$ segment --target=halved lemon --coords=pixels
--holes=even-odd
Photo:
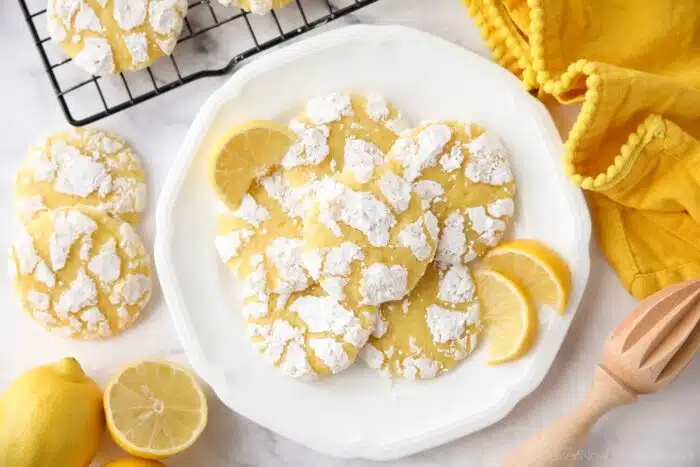
[[[237,209],[241,200],[254,180],[265,175],[273,168],[279,164],[296,137],[291,131],[284,126],[272,121],[260,120],[253,120],[232,127],[221,140],[212,156],[212,185],[219,199],[231,209]]]
[[[185,368],[167,361],[141,361],[127,365],[120,370],[107,385],[104,396],[104,404],[107,426],[115,442],[129,454],[148,459],[163,459],[184,451],[198,439],[207,423],[207,404],[206,397],[195,377]]]
[[[486,326],[487,342],[489,357],[488,363],[494,365],[518,359],[529,351],[536,338],[538,326],[538,316],[527,295],[518,285],[500,273],[487,269],[478,269],[475,276],[484,322]]]
[[[537,241],[531,240],[516,240],[501,245],[490,251],[483,260],[483,266],[501,273],[519,284],[531,297],[535,303],[551,305],[561,316],[565,312],[571,290],[571,281],[569,268],[566,263],[558,254],[548,247]]]

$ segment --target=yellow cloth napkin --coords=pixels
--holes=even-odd
[[[582,102],[582,109],[565,143],[564,166],[574,182],[586,190],[598,240],[608,260],[628,290],[641,299],[668,285],[700,276],[700,0],[463,0],[498,62],[522,79],[527,89],[553,96],[562,103]]]

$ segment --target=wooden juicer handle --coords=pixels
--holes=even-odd
[[[621,383],[599,364],[596,369],[593,387],[583,402],[569,414],[557,420],[550,426],[528,440],[509,454],[503,463],[503,467],[570,467],[583,456],[582,451],[591,428],[601,417],[613,409],[636,401],[636,394]]]

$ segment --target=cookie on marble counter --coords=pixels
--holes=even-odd
[[[15,178],[14,197],[15,212],[21,221],[27,222],[46,210],[67,206],[86,205],[118,217],[136,226],[146,206],[146,187],[144,170],[138,157],[128,145],[114,135],[103,131],[80,128],[54,134],[42,139],[31,148],[22,162]]]
[[[130,224],[95,209],[80,206],[59,208],[52,211],[43,211],[23,227],[17,240],[10,249],[9,270],[24,310],[41,326],[62,337],[78,339],[101,339],[120,333],[133,323],[149,301],[152,287],[152,269],[150,259],[144,246]]]
[[[102,75],[143,69],[149,66],[162,56],[171,54],[181,33],[189,3],[185,0],[48,0],[47,12],[48,30],[53,41],[57,42],[78,67],[93,75]]]

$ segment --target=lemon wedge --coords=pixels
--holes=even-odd
[[[241,200],[254,180],[265,175],[273,168],[279,164],[296,137],[289,129],[275,122],[263,120],[253,120],[232,127],[221,140],[213,154],[211,174],[212,184],[216,193],[220,200],[233,210],[237,209]]]
[[[129,454],[148,459],[160,459],[169,457],[183,451],[193,444],[201,434],[207,424],[207,403],[205,395],[194,376],[183,367],[166,361],[141,361],[126,366],[119,371],[107,385],[104,396],[104,404],[107,426],[115,442]]]
[[[570,271],[565,261],[553,250],[539,242],[532,240],[515,240],[501,245],[490,251],[483,260],[483,266],[501,273],[516,282],[525,290],[536,304],[546,304],[552,306],[561,316],[565,313],[571,289]]]
[[[484,322],[486,326],[487,342],[489,357],[488,363],[494,365],[518,359],[530,350],[537,334],[538,320],[536,311],[525,292],[515,283],[500,273],[487,269],[478,269],[475,276]]]

